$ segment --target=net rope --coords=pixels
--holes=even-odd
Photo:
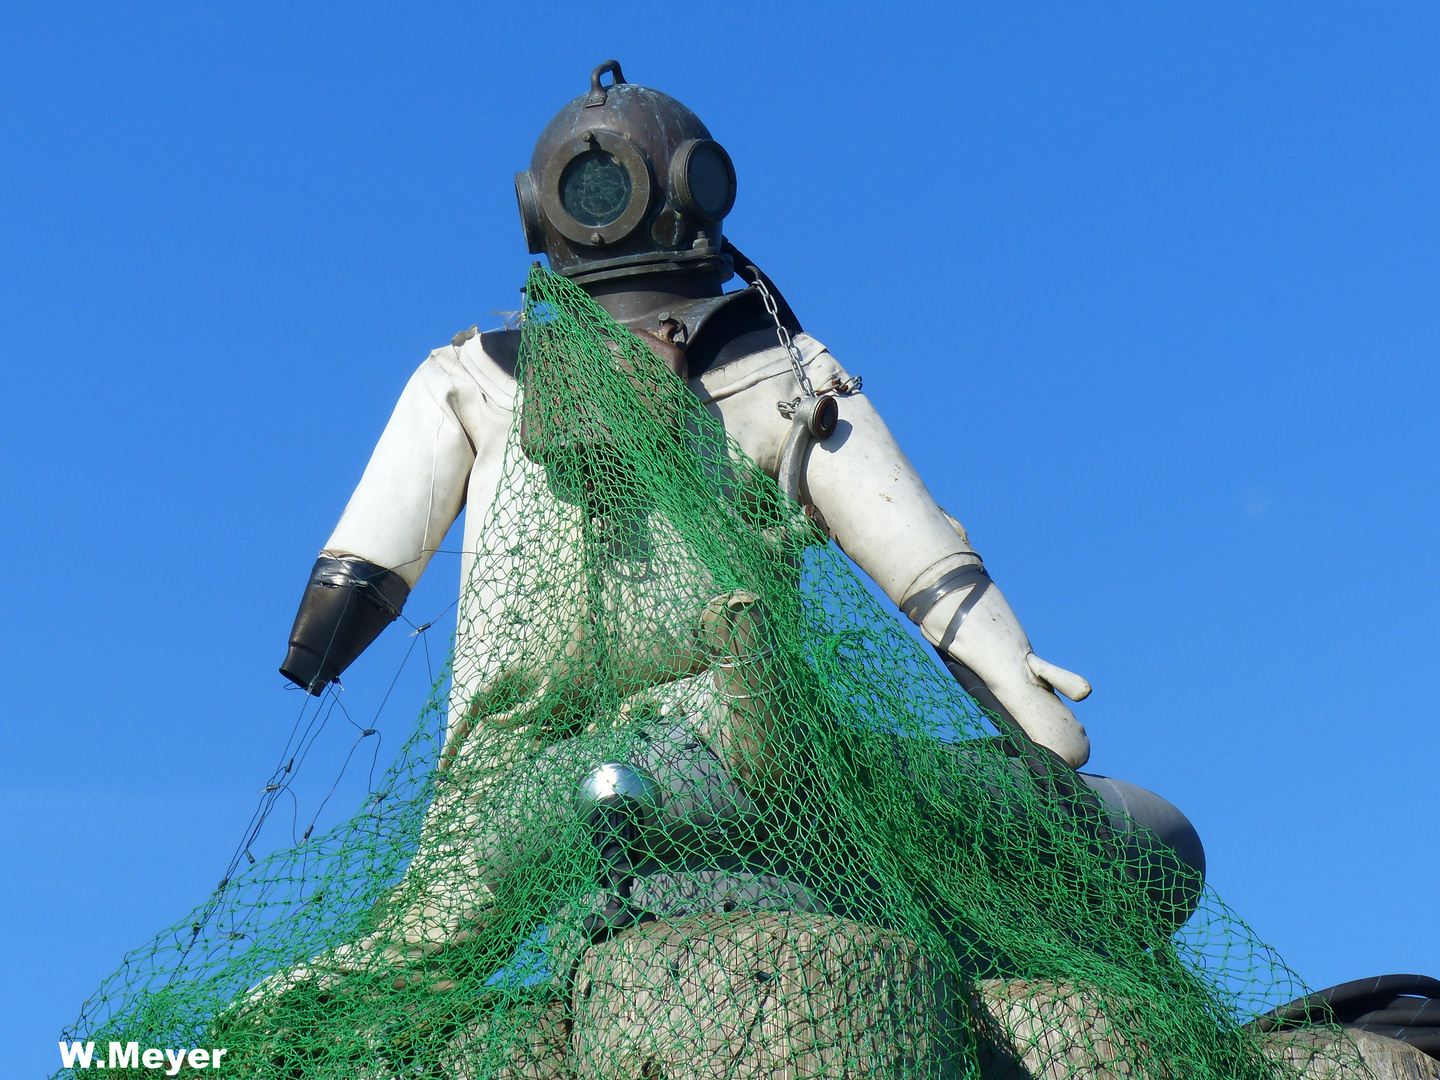
[[[752,1077],[1174,1077],[1227,1080],[1301,1075],[1247,1019],[1305,988],[1210,889],[1177,898],[1154,849],[1118,846],[1075,793],[1036,782],[975,704],[873,597],[847,562],[656,355],[566,279],[537,268],[528,279],[518,372],[522,393],[493,506],[463,589],[451,657],[379,789],[349,820],[242,868],[192,914],[129,956],[88,1002],[68,1037],[160,1047],[226,1047],[225,1074],[291,1080],[519,1077],[709,1078]],[[1360,1068],[1343,1046],[1315,1077]]]

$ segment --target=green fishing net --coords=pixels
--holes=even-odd
[[[87,1004],[68,1038],[154,1047],[223,1047],[222,1074],[301,1080],[537,1078],[1162,1077],[1226,1080],[1299,1075],[1246,1020],[1304,990],[1269,950],[1160,846],[1123,837],[1053,762],[992,722],[864,587],[843,555],[742,451],[669,366],[565,279],[536,268],[528,280],[518,373],[522,392],[496,497],[465,584],[450,663],[375,797],[341,825],[242,869],[188,917],[130,956]],[[1359,1067],[1343,1050],[1313,1077]]]

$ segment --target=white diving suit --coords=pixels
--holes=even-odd
[[[934,500],[868,398],[860,392],[836,398],[840,414],[834,435],[811,446],[802,468],[801,498],[820,512],[836,542],[896,604],[915,612],[915,597],[939,592],[918,622],[924,637],[977,673],[1033,739],[1078,769],[1090,756],[1087,733],[1054,690],[1080,701],[1091,689],[1082,678],[1039,659],[998,586],[977,577],[951,592],[934,587],[959,569],[983,565],[962,530]],[[474,334],[431,353],[410,380],[339,523],[322,550],[322,558],[361,560],[397,575],[409,593],[462,508],[467,506],[460,579],[468,582],[474,553],[481,548],[518,397],[511,356],[493,356],[484,347],[491,334]],[[750,458],[774,477],[792,425],[776,408],[776,402],[801,396],[785,350],[778,343],[689,380],[692,391],[712,410]],[[462,617],[452,704],[458,717],[478,690],[485,642],[464,637],[476,619]],[[821,343],[802,333],[795,338],[806,374],[816,387],[850,378]]]
[[[590,93],[574,100],[549,124],[516,187],[528,244],[664,357],[747,456],[825,524],[830,536],[967,679],[972,696],[1009,715],[1030,740],[1076,770],[1090,757],[1088,735],[1059,694],[1078,702],[1091,692],[1085,679],[1041,659],[959,524],[938,506],[869,399],[820,342],[804,332],[771,282],[722,236],[720,225],[735,197],[734,165],[693,113],[671,97],[625,82],[613,60],[592,72]],[[429,355],[409,381],[341,519],[321,552],[295,624],[282,673],[317,695],[393,620],[461,510],[467,507],[461,567],[462,588],[443,770],[464,770],[465,782],[442,789],[431,806],[408,877],[417,881],[370,936],[286,977],[342,971],[380,942],[398,964],[464,941],[493,908],[511,846],[567,811],[491,783],[536,751],[533,742],[476,710],[476,703],[506,672],[490,651],[486,627],[496,595],[467,587],[477,551],[497,549],[495,531],[524,525],[491,518],[520,394],[515,377],[517,331],[476,332],[473,328]],[[634,690],[664,685],[689,714],[672,717],[678,747],[693,731],[730,772],[711,785],[728,813],[745,814],[740,788],[764,786],[745,774],[747,754],[768,722],[752,595],[722,594],[695,580],[694,617],[667,648],[637,668]],[[777,402],[808,402],[827,411],[825,420],[797,439],[799,421],[777,409]],[[644,611],[643,587],[618,579],[606,604]],[[618,774],[590,777],[612,794],[650,779]],[[562,740],[545,750],[550,760],[588,753],[582,740]],[[553,602],[572,605],[582,625],[583,593],[567,598],[560,586]],[[748,286],[725,294],[720,286],[736,273]],[[567,658],[574,641],[550,643]],[[662,748],[650,771],[668,768]]]
[[[960,527],[937,505],[867,396],[856,392],[837,398],[839,412],[833,435],[810,445],[801,470],[800,496],[820,512],[838,544],[899,605],[909,601],[925,637],[979,675],[1035,742],[1050,748],[1074,768],[1084,764],[1090,750],[1085,730],[1051,688],[1058,685],[1078,698],[1090,691],[1083,679],[1039,660],[999,588],[977,574],[982,564]],[[431,353],[409,381],[352,497],[321,555],[321,565],[369,565],[413,587],[461,510],[467,507],[460,580],[470,582],[474,554],[494,538],[486,536],[517,401],[514,360],[503,348],[511,334],[470,333]],[[489,890],[502,860],[497,850],[472,855],[478,834],[497,836],[526,831],[505,810],[524,807],[533,818],[539,808],[521,798],[487,791],[483,782],[466,777],[472,812],[459,817],[438,802],[429,820],[445,823],[445,836],[428,835],[421,849],[452,865],[432,875],[446,890],[413,910],[415,917],[427,909],[438,922],[412,917],[410,938],[453,942],[466,922],[494,902]],[[793,426],[775,404],[801,395],[787,352],[778,342],[693,378],[688,385],[760,468],[775,475]],[[500,673],[487,652],[485,593],[462,588],[445,760],[499,773],[513,753],[528,753],[509,732],[480,718],[472,731],[470,705]],[[806,377],[817,387],[850,378],[820,342],[802,332],[794,339]],[[700,669],[683,667],[653,680],[693,677]],[[929,590],[929,611],[919,612],[912,598]],[[959,589],[935,588],[965,572]],[[396,582],[385,588],[392,598],[404,601]],[[461,893],[472,903],[455,905]]]

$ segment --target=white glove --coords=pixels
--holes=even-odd
[[[920,626],[925,638],[978,675],[1034,741],[1049,748],[1076,769],[1084,765],[1089,758],[1089,741],[1084,728],[1054,691],[1058,691],[1075,702],[1091,694],[1090,684],[1082,677],[1039,658],[1001,591],[984,575],[974,555],[951,562],[950,571],[969,571],[971,583],[943,595],[923,616]]]

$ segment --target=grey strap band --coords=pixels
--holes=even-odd
[[[963,588],[975,586],[970,595],[962,605],[962,610],[968,613],[969,609],[990,584],[991,580],[983,565],[973,564],[958,567],[945,574],[937,583],[908,597],[901,602],[900,607],[913,623],[920,625],[938,603],[946,596]]]
[[[990,578],[982,569],[981,574],[974,587],[962,601],[951,618],[937,647],[943,652],[947,654],[964,620],[992,583]]]

